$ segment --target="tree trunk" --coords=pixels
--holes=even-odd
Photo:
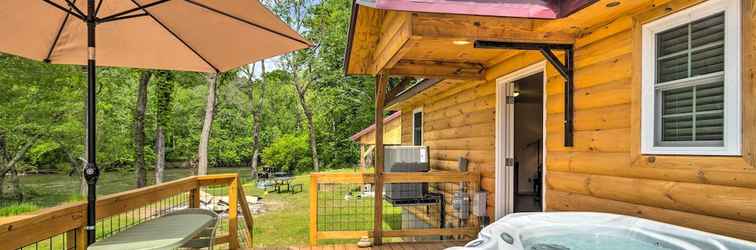
[[[18,172],[16,167],[15,164],[12,166],[10,166],[10,173],[11,179],[10,192],[9,192],[12,196],[12,198],[17,200],[18,202],[22,202],[23,200],[23,194],[21,188],[20,181],[18,177]]]
[[[214,115],[216,99],[216,86],[221,76],[217,74],[213,74],[207,77],[208,85],[208,90],[206,107],[204,120],[199,145],[198,154],[197,175],[206,175],[208,170],[208,147]]]
[[[87,147],[88,149],[88,136],[86,132],[83,139],[84,149],[82,155],[81,166],[79,170],[80,188],[80,193],[81,197],[87,197],[88,193],[88,184],[84,174],[84,170],[87,166],[88,152]],[[84,115],[84,128],[88,128],[88,118]],[[86,114],[86,105],[84,105],[85,109]]]
[[[28,151],[36,142],[42,135],[38,134],[32,137],[14,156],[11,160],[4,160],[4,165],[0,166],[0,179],[2,179],[2,182],[0,182],[0,194],[4,194],[4,180],[5,176],[9,173],[11,174],[11,186],[10,193],[15,196],[21,197],[20,192],[20,185],[18,182],[16,167],[17,162],[23,158]],[[3,139],[3,145],[4,143],[4,137]]]
[[[262,126],[265,94],[265,75],[266,71],[265,66],[265,62],[263,59],[261,62],[261,70],[260,93],[259,102],[256,108],[254,106],[254,100],[252,97],[251,101],[253,105],[254,128],[253,133],[253,155],[251,165],[251,174],[254,179],[257,175],[258,165],[260,150],[260,131]]]
[[[164,130],[162,126],[158,125],[156,133],[156,154],[155,177],[155,184],[159,184],[163,182],[163,173],[165,165],[165,147]]]
[[[319,167],[320,167],[317,148],[317,137],[315,127],[314,125],[312,112],[306,102],[306,90],[298,85],[294,87],[297,89],[298,98],[299,102],[304,114],[306,119],[309,132],[309,139],[312,153],[313,163],[313,167],[315,172],[319,172]]]
[[[146,186],[146,171],[144,155],[145,134],[144,127],[144,119],[147,103],[147,89],[152,73],[146,70],[141,73],[138,90],[135,114],[134,129],[135,152],[136,182],[137,189]]]

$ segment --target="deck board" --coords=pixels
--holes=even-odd
[[[398,243],[387,243],[377,247],[359,248],[354,244],[329,245],[309,246],[274,247],[254,248],[254,250],[379,250],[441,250],[453,246],[462,246],[467,242],[459,241],[447,241],[445,242],[434,242],[418,243],[414,242]]]

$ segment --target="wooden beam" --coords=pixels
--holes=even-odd
[[[383,121],[385,90],[388,80],[388,76],[382,72],[376,76],[375,93],[375,97],[376,101],[375,106],[375,114],[374,118],[376,127],[375,130],[375,182],[374,193],[375,191],[374,210],[375,212],[373,234],[374,232],[374,245],[381,245],[382,241],[382,210],[383,204],[382,200],[383,186],[384,154],[383,131]]]
[[[412,37],[411,22],[411,15],[407,12],[402,12],[388,11],[383,21],[381,27],[380,36],[377,44],[375,50],[372,55],[372,59],[371,74],[376,74],[384,69],[393,67],[411,47],[410,38]]]
[[[370,235],[370,231],[331,231],[327,232],[318,232],[316,236],[320,239],[359,239],[364,236],[368,236]]]
[[[394,76],[408,76],[420,78],[432,78],[455,79],[480,80],[484,79],[485,67],[482,65],[473,63],[457,62],[431,61],[423,60],[401,60],[392,68],[387,70],[388,74]]]
[[[317,177],[318,183],[334,183],[341,184],[350,183],[357,184],[374,183],[375,176],[370,173],[347,173],[312,173],[311,176]]]
[[[413,229],[406,229],[385,231],[383,236],[390,237],[401,237],[424,236],[453,236],[458,235],[473,236],[477,234],[479,229],[472,227],[464,227],[462,228],[435,228]]]
[[[355,14],[360,13],[354,17],[358,18],[354,21],[354,27],[349,27],[354,30],[350,39],[349,48],[345,60],[346,74],[366,74],[372,67],[372,57],[375,46],[380,38],[381,26],[382,21],[385,15],[386,11],[377,9],[355,4]]]
[[[408,90],[400,92],[396,95],[389,95],[386,100],[385,107],[389,107],[394,104],[399,103],[408,99],[435,85],[444,80],[439,78],[433,78],[429,79],[425,79],[409,88]]]
[[[309,225],[309,245],[313,246],[317,245],[318,239],[317,223],[317,218],[318,210],[317,212],[318,205],[317,207],[318,197],[318,175],[311,174],[310,179],[311,177],[310,184],[310,209],[309,214],[310,218]]]
[[[571,44],[575,42],[575,37],[566,30],[548,31],[538,31],[534,29],[541,23],[546,22],[545,20],[541,20],[518,18],[493,17],[447,14],[425,13],[413,13],[411,22],[412,26],[412,35],[427,38],[440,38],[471,41],[474,40],[490,40],[508,42],[564,43]]]
[[[237,177],[229,184],[228,191],[228,200],[229,204],[228,217],[228,230],[230,239],[229,244],[229,248],[232,250],[239,249],[238,230],[238,218],[239,184],[240,186],[238,175],[237,173]]]

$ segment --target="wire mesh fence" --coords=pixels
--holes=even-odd
[[[317,227],[318,231],[357,231],[372,230],[374,221],[374,202],[373,195],[362,190],[371,184],[343,183],[322,183],[318,185],[318,197],[317,202],[318,206],[317,221]]]
[[[478,225],[471,212],[472,191],[478,188],[477,176],[466,173],[404,173],[398,174],[386,173],[383,192],[378,192],[382,210],[380,224],[384,241],[425,241],[466,239],[474,236]],[[374,175],[366,173],[339,173],[337,174],[313,174],[312,180],[317,190],[311,194],[316,205],[311,213],[312,227],[316,232],[311,232],[311,245],[322,239],[349,239],[374,235],[376,193],[373,187]]]

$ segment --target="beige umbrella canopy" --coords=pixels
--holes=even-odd
[[[262,59],[309,47],[309,43],[256,0],[37,0],[3,0],[0,4],[0,52],[56,64],[88,65],[87,126],[87,165],[83,171],[88,184],[87,239],[90,244],[95,241],[95,221],[96,183],[100,173],[96,165],[96,100],[96,65],[205,72],[223,72]]]
[[[97,53],[97,65],[142,68],[208,72],[225,71],[256,61],[311,46],[309,43],[256,0],[96,0],[95,5],[98,21],[96,28]],[[87,17],[87,0],[9,0],[0,3],[0,30],[4,36],[0,41],[0,52],[58,64],[87,65],[87,24],[81,20]],[[77,8],[72,8],[68,3],[73,3]]]

